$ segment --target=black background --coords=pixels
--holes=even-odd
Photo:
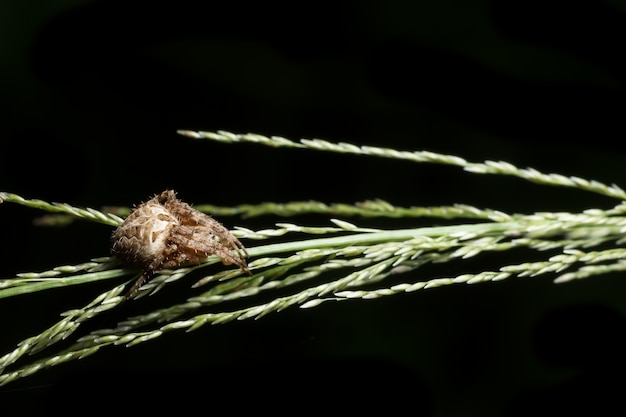
[[[303,2],[79,1],[4,1],[0,7],[0,189],[28,197],[92,207],[135,204],[168,187],[188,202],[224,205],[314,199],[329,203],[381,198],[401,206],[463,203],[515,212],[609,208],[617,202],[590,194],[534,185],[516,179],[469,175],[456,168],[415,165],[408,162],[192,140],[175,134],[177,129],[223,130],[347,142],[409,150],[426,150],[457,155],[473,161],[492,159],[610,183],[626,184],[623,164],[626,4],[622,1],[473,1]],[[625,317],[623,276],[609,276],[555,286],[549,276],[473,286],[446,287],[373,301],[330,302],[310,310],[291,309],[253,321],[205,327],[190,334],[174,333],[133,348],[108,348],[79,362],[65,364],[0,388],[1,402],[47,414],[82,408],[81,403],[128,410],[157,411],[165,404],[212,413],[224,408],[237,412],[374,411],[431,416],[539,415],[594,412],[598,415],[623,415],[622,384]],[[0,207],[3,277],[107,255],[111,228],[79,221],[61,229],[33,227],[31,221],[42,213],[6,203]],[[56,321],[61,312],[84,304],[104,288],[94,286],[1,300],[2,353]],[[513,261],[492,256],[485,265],[476,262],[431,271],[441,277],[493,268]],[[345,219],[364,226],[411,227],[423,220]],[[282,219],[222,218],[227,226],[267,227]],[[168,305],[168,294],[160,294],[145,304]],[[104,315],[96,325],[112,326],[118,317]],[[312,217],[293,221],[326,225],[327,219]]]

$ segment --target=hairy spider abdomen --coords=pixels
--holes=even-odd
[[[148,201],[136,207],[112,235],[112,251],[121,261],[141,267],[144,274],[133,287],[135,290],[156,271],[165,268],[175,267],[184,263],[197,264],[212,255],[219,256],[225,265],[234,264],[250,275],[245,259],[248,255],[243,245],[222,225],[211,217],[194,209],[189,205],[177,199],[174,191],[166,190]]]

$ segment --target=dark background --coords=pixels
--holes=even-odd
[[[487,1],[285,2],[4,1],[0,6],[0,190],[78,206],[133,205],[168,187],[188,202],[223,205],[314,199],[329,203],[381,198],[400,206],[463,203],[515,212],[609,208],[617,202],[590,194],[533,185],[514,179],[463,174],[459,169],[344,155],[196,141],[175,134],[177,129],[223,130],[298,138],[316,138],[408,150],[425,150],[458,155],[475,162],[490,159],[611,183],[626,184],[623,162],[626,18],[625,1]],[[206,327],[190,334],[174,333],[133,348],[109,348],[79,362],[71,362],[0,388],[0,401],[45,414],[81,408],[80,402],[130,410],[157,411],[165,404],[212,413],[224,408],[237,412],[374,411],[430,416],[547,415],[582,412],[623,416],[622,385],[625,318],[623,275],[611,275],[557,286],[549,276],[473,286],[447,287],[377,300],[324,304],[308,311],[294,308],[258,320]],[[61,229],[32,227],[32,220],[43,213],[6,203],[0,207],[3,278],[107,255],[110,227],[80,221]],[[61,312],[86,303],[102,289],[90,286],[0,301],[2,354],[55,321]],[[503,257],[491,257],[488,264],[471,263],[432,271],[437,277],[474,272],[513,262]],[[423,220],[345,219],[364,226],[411,227]],[[283,218],[223,219],[227,226],[267,227]],[[327,219],[311,217],[294,222],[327,225]],[[97,325],[112,326],[118,317],[105,315]],[[155,305],[177,302],[160,293]]]

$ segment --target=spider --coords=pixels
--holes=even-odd
[[[188,204],[178,199],[174,190],[165,190],[146,202],[134,208],[125,220],[112,234],[112,253],[124,262],[141,267],[143,272],[128,292],[127,299],[135,294],[142,284],[151,278],[155,272],[162,269],[175,267],[185,263],[194,265],[200,263],[211,255],[218,255],[225,265],[234,264],[251,276],[251,273],[244,258],[248,256],[246,249],[223,225],[208,215],[194,209]]]

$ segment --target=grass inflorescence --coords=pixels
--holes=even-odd
[[[575,177],[542,173],[531,168],[519,168],[506,162],[471,163],[460,157],[421,151],[413,152],[316,140],[292,141],[286,138],[224,132],[179,131],[186,137],[230,143],[249,142],[274,147],[286,147],[457,166],[470,173],[513,176],[547,186],[568,187],[617,199],[617,205],[608,209],[590,209],[579,213],[561,212],[511,213],[461,204],[429,207],[399,207],[383,200],[327,204],[315,201],[273,202],[222,207],[210,205],[196,205],[198,210],[217,215],[239,215],[245,218],[260,216],[294,216],[313,213],[328,216],[327,226],[310,226],[279,221],[273,228],[256,230],[240,225],[232,230],[233,235],[245,242],[250,258],[249,266],[253,276],[244,275],[239,269],[227,268],[200,277],[194,284],[194,295],[184,300],[124,319],[112,327],[93,330],[79,337],[74,335],[81,324],[126,302],[123,289],[141,273],[137,269],[123,267],[112,257],[98,257],[76,265],[60,265],[45,271],[22,273],[0,281],[0,299],[19,296],[27,297],[29,293],[111,280],[110,288],[85,305],[60,311],[61,318],[43,331],[16,344],[16,348],[0,357],[0,386],[48,367],[88,356],[107,346],[132,346],[158,338],[165,333],[195,330],[205,325],[257,318],[295,306],[312,308],[324,302],[377,298],[455,284],[472,284],[503,280],[512,277],[551,275],[559,283],[626,269],[626,249],[621,248],[626,228],[626,194],[620,187]],[[64,224],[75,218],[117,227],[130,209],[115,207],[115,213],[26,198],[12,193],[0,192],[0,202],[22,205],[49,213],[45,224]],[[461,261],[483,254],[510,251],[520,247],[542,255],[539,260],[496,266],[491,270],[425,278],[412,272],[427,264]],[[159,271],[136,292],[135,300],[158,291],[193,272],[197,275],[221,260],[213,255],[201,264]],[[453,224],[389,230],[360,226],[344,219],[353,216],[367,217],[448,219]],[[58,341],[72,341],[68,347],[55,351]],[[28,363],[26,357],[37,352],[44,357]],[[236,300],[237,308],[228,308],[228,303]]]

